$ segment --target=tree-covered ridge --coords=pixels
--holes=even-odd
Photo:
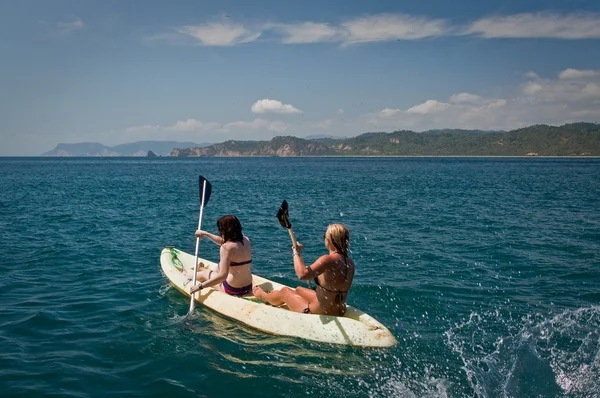
[[[429,132],[419,133],[407,130],[395,131],[391,133],[367,133],[351,138],[336,140],[309,140],[288,136],[275,138],[270,141],[230,141],[202,148],[173,149],[171,156],[321,156],[325,155],[384,156],[525,156],[529,155],[550,156],[600,156],[600,125],[593,123],[574,123],[561,126],[536,125],[506,132],[486,132],[479,130],[433,130]]]

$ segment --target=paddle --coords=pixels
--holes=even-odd
[[[212,188],[211,183],[202,176],[199,176],[199,186],[200,208],[200,212],[198,226],[198,230],[201,230],[202,219],[203,213],[203,209],[207,204],[211,194]],[[198,255],[200,237],[196,237],[196,241],[195,254],[194,269],[193,282],[193,286],[196,286]],[[192,313],[194,309],[195,300],[194,299],[196,293],[191,294],[190,306],[188,314]]]
[[[288,230],[292,243],[294,249],[296,249],[298,245],[293,231],[292,226],[289,220],[288,207],[288,203],[284,199],[276,216],[280,224]],[[307,281],[309,287],[313,288],[312,287],[311,280]]]

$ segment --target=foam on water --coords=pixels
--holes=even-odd
[[[539,352],[550,361],[550,365],[554,372],[557,383],[565,393],[584,396],[600,396],[600,306],[594,306],[588,308],[566,311],[536,326],[533,333],[537,341],[536,347]]]
[[[480,314],[474,312],[464,321],[456,325],[445,332],[447,344],[461,359],[466,377],[477,396],[483,397],[504,396],[527,396],[531,394],[546,396],[558,396],[566,393],[571,396],[592,397],[600,396],[600,311],[600,307],[593,306],[565,311],[553,316],[538,314],[515,319],[508,313],[493,311]]]

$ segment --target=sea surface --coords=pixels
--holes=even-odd
[[[306,397],[600,397],[600,159],[535,158],[0,158],[0,397]],[[212,181],[212,195],[203,215],[203,228],[216,233],[215,219],[229,213],[237,215],[253,244],[253,269],[256,274],[293,286],[301,284],[294,275],[289,236],[274,217],[283,199],[288,200],[291,223],[309,262],[325,252],[322,235],[328,223],[343,222],[351,231],[351,254],[358,268],[348,302],[375,317],[392,331],[399,343],[391,349],[369,349],[325,344],[264,334],[200,306],[187,318],[188,300],[169,285],[160,268],[159,255],[164,246],[174,246],[193,254],[199,214],[198,175]],[[199,255],[218,260],[218,246],[202,240]]]

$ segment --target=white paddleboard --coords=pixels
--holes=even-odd
[[[277,307],[266,304],[254,297],[251,293],[242,297],[232,296],[210,287],[195,293],[195,301],[225,316],[259,330],[277,335],[296,337],[320,342],[365,347],[388,347],[396,345],[397,341],[387,328],[369,315],[349,305],[346,313],[343,317],[337,316],[299,313],[288,310],[285,306]],[[164,248],[160,258],[162,271],[169,280],[172,286],[189,297],[192,284],[189,277],[184,274],[182,270],[187,269],[189,275],[193,275],[194,256],[174,248]],[[285,286],[253,274],[253,286],[258,285],[267,292]],[[216,271],[219,264],[199,258],[207,268]]]

